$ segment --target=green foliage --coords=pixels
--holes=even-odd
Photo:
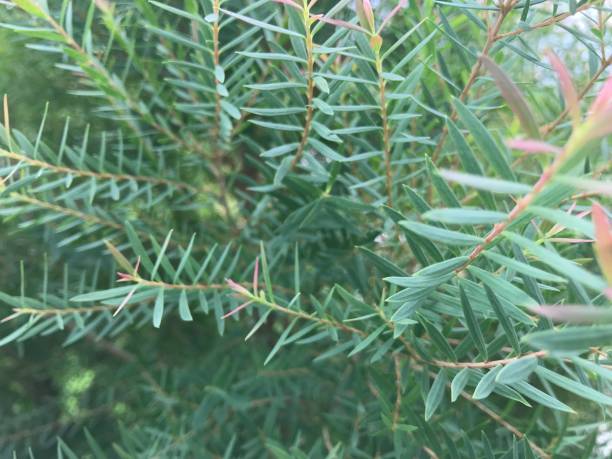
[[[400,2],[275,0],[94,1],[14,0],[2,3],[4,36],[25,41],[22,81],[8,82],[0,136],[0,211],[3,233],[0,285],[2,380],[8,389],[0,401],[0,455],[22,457],[450,457],[601,457],[594,430],[611,415],[612,232],[608,215],[612,79],[606,77],[610,64],[609,7],[600,1]],[[27,118],[41,107],[35,52],[42,53],[49,80],[66,79],[69,107],[52,100],[35,129]],[[539,44],[556,40],[553,27],[583,53],[576,68],[567,69],[556,54],[542,55]],[[31,372],[48,377],[47,390],[40,391]],[[565,21],[585,16],[588,30]]]

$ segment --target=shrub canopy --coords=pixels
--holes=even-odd
[[[596,437],[612,406],[612,232],[608,213],[612,103],[610,5],[602,1],[467,1],[267,0],[95,1],[15,0],[1,1],[7,37],[25,36],[23,55],[47,54],[43,61],[65,80],[74,106],[73,118],[59,119],[51,99],[38,128],[11,124],[12,111],[33,113],[38,107],[12,107],[10,94],[35,80],[34,67],[8,86],[0,135],[0,208],[4,240],[0,268],[1,345],[0,455],[22,457],[199,457],[353,458],[364,457],[499,458],[604,457],[607,453]]]

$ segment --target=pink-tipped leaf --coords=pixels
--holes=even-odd
[[[250,295],[250,292],[244,287],[234,281],[230,279],[226,279],[226,282],[229,288],[235,292],[241,295]]]
[[[222,319],[225,319],[235,314],[241,310],[245,308],[253,302],[251,300],[240,305],[222,316]]]
[[[317,17],[318,20],[335,26],[349,29],[354,30],[368,34],[370,33],[365,29],[355,24],[345,21],[328,17],[322,16]]]
[[[599,203],[594,203],[592,207],[592,217],[595,233],[595,239],[594,248],[596,256],[602,272],[607,281],[609,286],[612,286],[612,226],[604,208]]]
[[[253,277],[253,290],[255,295],[259,294],[258,293],[258,288],[259,268],[259,257],[256,257],[254,270]]]
[[[372,6],[370,0],[356,0],[355,4],[355,8],[360,22],[363,28],[367,30],[371,33],[374,33],[375,29],[375,25],[374,14]]]
[[[560,148],[543,141],[531,139],[514,139],[506,142],[507,146],[513,149],[521,150],[527,153],[549,153],[557,155],[564,151]]]
[[[302,11],[302,7],[296,3],[292,0],[273,0],[274,2],[284,4],[295,8],[301,11]]]
[[[591,113],[598,113],[612,105],[612,75],[606,81],[600,90],[597,96],[590,109]]]
[[[383,20],[383,21],[378,30],[379,35],[380,33],[391,19],[402,9],[406,7],[408,4],[408,0],[400,0],[398,4],[391,10]]]
[[[547,54],[551,64],[558,76],[561,89],[570,115],[575,126],[579,124],[581,115],[578,95],[574,86],[570,75],[565,65],[555,53],[550,50]]]

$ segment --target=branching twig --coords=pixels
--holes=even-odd
[[[181,189],[185,189],[193,192],[197,191],[195,187],[183,182],[178,182],[171,180],[162,178],[138,175],[123,174],[121,173],[117,174],[105,172],[98,172],[73,168],[62,166],[58,166],[17,153],[8,151],[0,148],[0,157],[5,157],[29,164],[30,165],[55,172],[80,177],[92,177],[98,179],[105,179],[119,181],[130,181],[150,183],[156,185],[163,185]]]
[[[304,124],[300,142],[298,146],[297,151],[291,163],[290,168],[292,170],[298,165],[304,153],[310,132],[314,115],[314,109],[313,105],[314,95],[314,47],[313,34],[310,21],[312,21],[307,7],[303,12],[304,18],[304,24],[306,31],[305,43],[307,55],[306,82],[306,112]]]

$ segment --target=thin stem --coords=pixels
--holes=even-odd
[[[526,435],[518,429],[480,401],[475,399],[466,392],[461,392],[461,396],[472,403],[479,409],[486,414],[496,422],[512,433],[521,440]],[[550,459],[551,455],[547,453],[540,447],[528,438],[527,441],[532,449],[543,459]],[[450,387],[450,383],[446,384]]]
[[[509,12],[516,1],[512,0],[509,5],[500,9],[497,19],[493,27],[488,29],[487,39],[481,52],[481,56],[488,56],[491,48],[497,39],[501,27]],[[478,57],[471,70],[467,81],[458,99],[463,103],[466,99],[468,94],[475,82],[482,66],[482,60]],[[435,164],[448,136],[448,131],[445,124],[441,133],[440,138],[432,155],[432,160]],[[454,121],[458,116],[454,107],[451,112],[450,119]]]
[[[290,309],[273,302],[271,302],[261,297],[257,297],[253,295],[246,296],[255,303],[263,305],[272,309],[290,316],[295,317],[317,323],[321,325],[338,329],[347,332],[357,334],[361,336],[367,335],[366,333],[359,329],[332,320],[315,317],[302,311]]]
[[[35,206],[48,209],[67,215],[75,217],[89,223],[97,224],[115,229],[121,229],[124,227],[120,224],[109,220],[105,220],[93,215],[84,213],[76,210],[67,208],[44,201],[39,200],[35,198],[17,193],[12,193],[11,197],[17,200],[31,204]]]
[[[376,50],[376,67],[378,75],[379,89],[380,112],[383,128],[383,147],[385,167],[386,182],[387,202],[388,206],[392,207],[393,203],[393,183],[391,167],[391,155],[390,128],[388,118],[388,110],[385,92],[386,86],[386,82],[383,75],[383,62],[380,54],[380,50]]]
[[[104,172],[97,172],[71,168],[63,166],[59,166],[35,159],[29,157],[18,153],[8,151],[0,148],[0,156],[6,157],[12,159],[22,162],[44,169],[59,173],[82,177],[91,177],[99,179],[105,179],[119,181],[131,181],[151,183],[157,185],[164,185],[196,192],[196,188],[188,184],[181,182],[177,182],[167,179],[162,178],[138,175],[120,174],[116,174]]]
[[[395,431],[400,420],[401,406],[402,397],[401,390],[401,362],[399,354],[393,354],[395,374],[396,398],[393,417],[392,431]]]
[[[530,192],[517,201],[515,206],[508,215],[505,221],[494,225],[493,229],[486,235],[483,242],[476,246],[469,255],[465,264],[456,270],[456,272],[461,272],[475,260],[485,249],[489,245],[507,229],[509,225],[519,217],[550,182],[568,158],[573,152],[575,148],[571,148],[572,138],[578,138],[573,136],[568,142],[570,147],[563,150],[542,173],[540,177]]]
[[[459,369],[468,368],[483,369],[495,367],[501,365],[506,365],[523,358],[529,357],[540,358],[544,358],[548,356],[547,351],[537,351],[510,358],[483,362],[454,362],[435,360],[428,362],[438,367]]]
[[[306,31],[305,42],[307,54],[307,59],[306,78],[307,82],[306,93],[306,112],[304,124],[300,142],[296,153],[290,165],[290,170],[293,170],[299,163],[304,153],[310,132],[314,115],[313,98],[314,100],[314,54],[313,50],[314,46],[313,36],[311,28],[311,22],[310,13],[308,8],[304,8],[303,17],[304,15],[304,24]]]
[[[600,77],[612,63],[612,56],[607,58],[589,81],[585,86],[580,92],[578,96],[579,101],[583,99]],[[564,110],[555,120],[541,128],[541,132],[543,136],[550,134],[565,118],[569,114],[569,109],[565,108]]]
[[[527,28],[523,28],[519,29],[509,32],[499,34],[494,40],[497,41],[512,37],[517,36],[524,33],[554,25],[564,20],[569,17],[573,16],[574,14],[570,12],[567,12],[554,16],[535,24],[531,25]],[[593,3],[585,3],[576,9],[576,12],[580,12],[588,9],[593,7]]]
[[[214,147],[213,160],[214,167],[212,170],[219,187],[220,193],[220,200],[225,212],[228,221],[233,228],[235,226],[228,200],[228,194],[225,179],[222,170],[223,161],[221,143],[221,117],[222,113],[221,98],[219,91],[215,87],[215,123],[212,131],[213,143]],[[220,0],[213,0],[213,11],[217,18],[212,25],[213,47],[213,60],[215,68],[215,86],[223,83],[216,78],[216,68],[220,66],[219,34],[220,30],[219,20]]]

